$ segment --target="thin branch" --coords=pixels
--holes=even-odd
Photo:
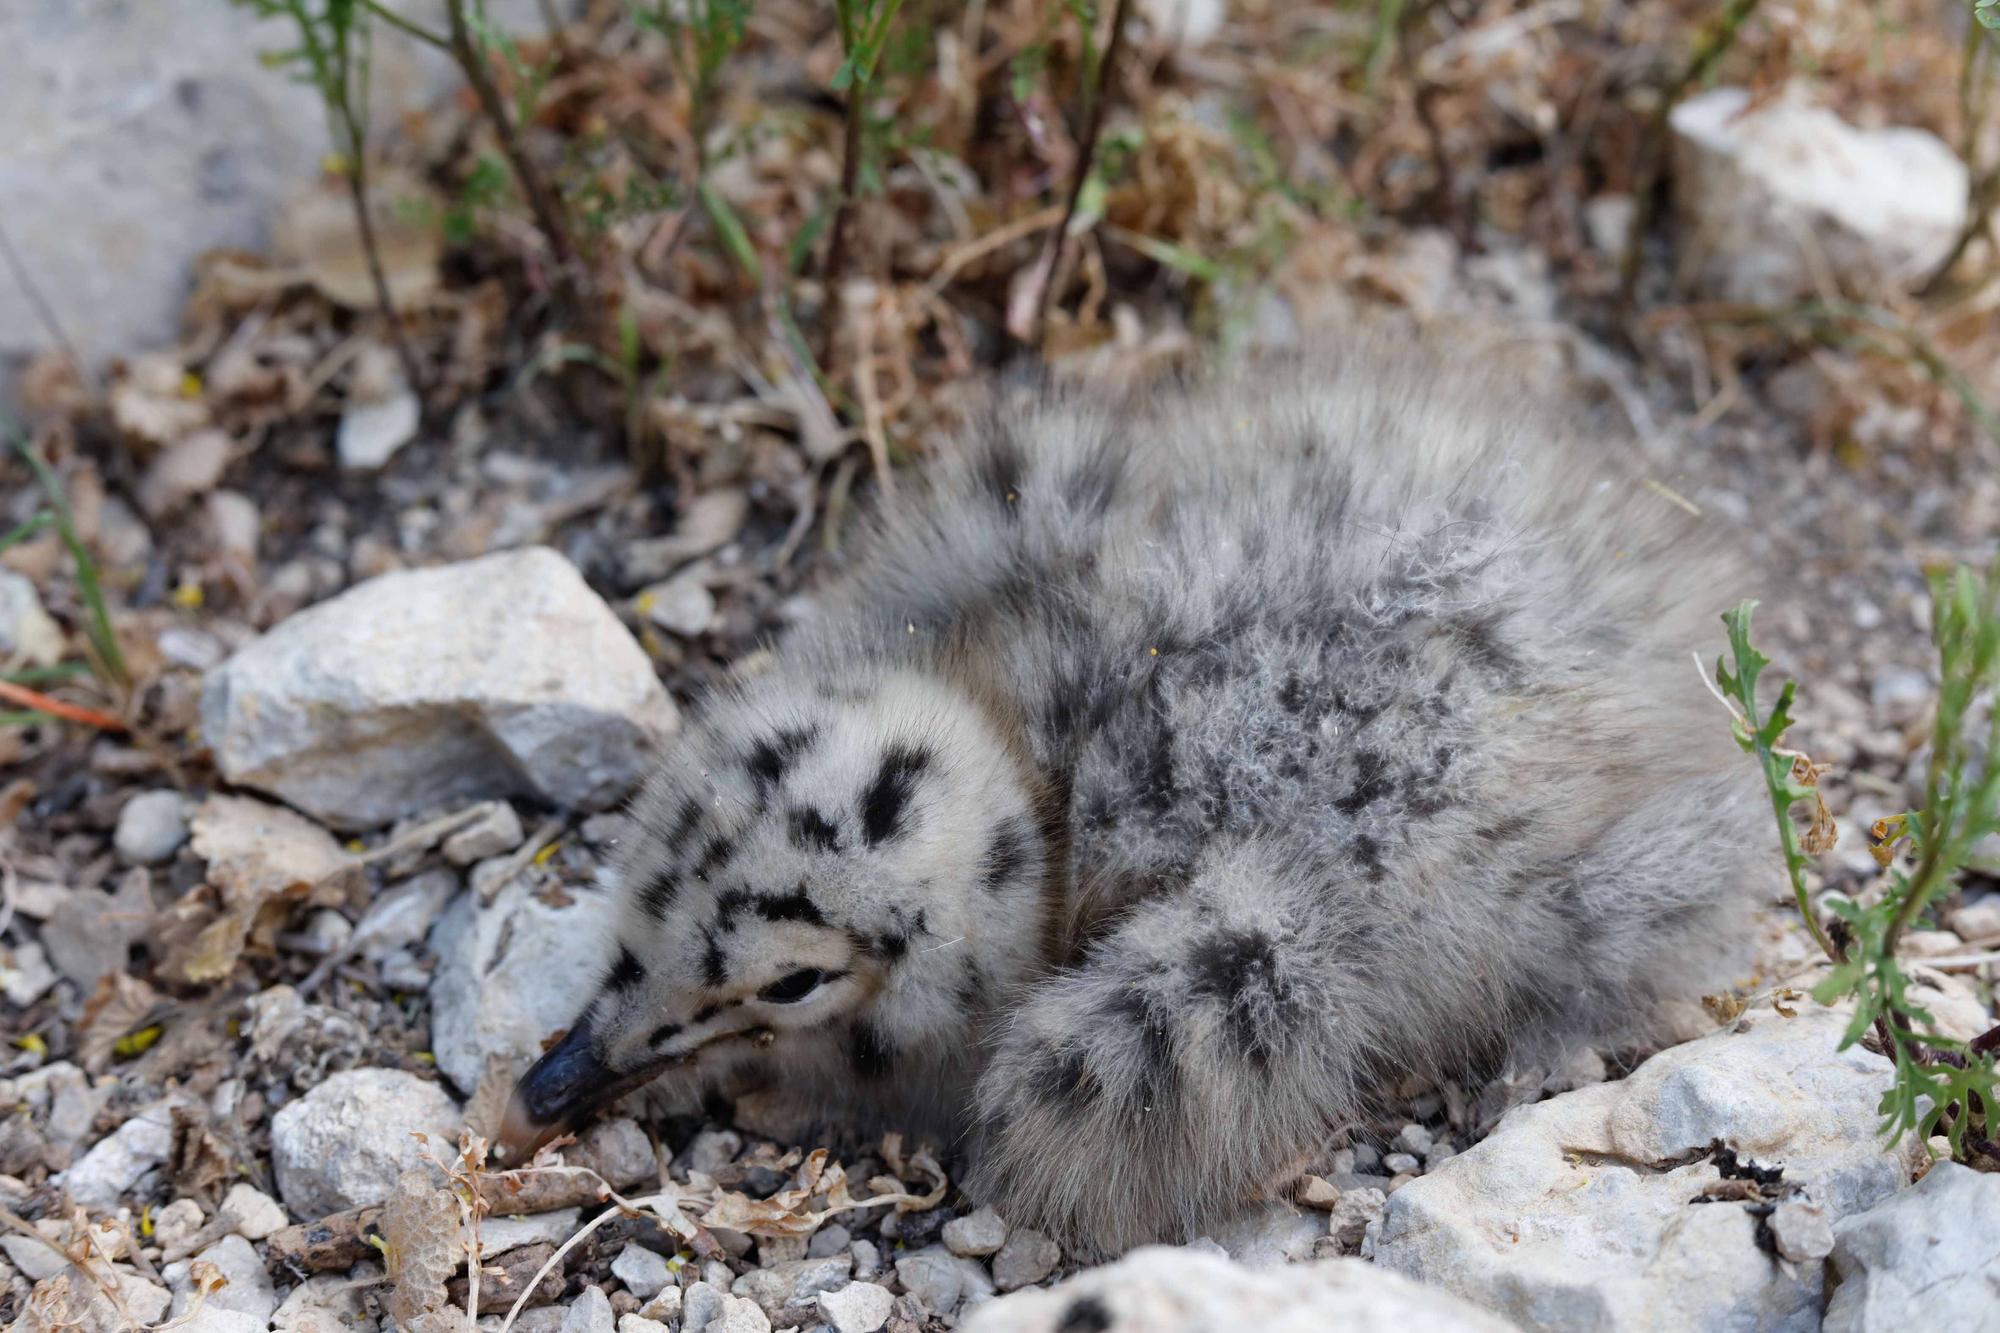
[[[838,317],[838,291],[848,259],[848,236],[853,205],[858,186],[859,167],[865,147],[865,91],[858,83],[851,86],[846,102],[842,165],[839,194],[831,224],[827,258],[822,273],[825,309],[821,320],[825,331],[819,358],[822,364],[830,364],[834,328]]]
[[[381,4],[379,0],[361,0],[362,5],[370,14],[409,36],[435,48],[449,52],[451,48],[450,38],[446,35],[435,32]]]
[[[537,225],[549,245],[556,269],[559,295],[572,314],[580,313],[583,305],[578,286],[577,251],[570,234],[562,205],[526,151],[492,76],[486,57],[473,39],[466,16],[464,0],[447,0],[446,8],[450,23],[450,48],[496,134]]]
[[[345,174],[365,258],[378,305],[409,388],[421,404],[428,404],[427,385],[394,305],[382,262],[368,199],[367,173],[362,154],[358,151],[350,160]]]
[[[1741,28],[1758,7],[1762,0],[1731,0],[1728,8],[1697,46],[1688,63],[1660,94],[1660,100],[1648,124],[1637,154],[1638,172],[1633,188],[1634,207],[1622,257],[1618,303],[1621,310],[1630,312],[1635,297],[1644,237],[1652,225],[1669,115],[1688,89],[1706,78],[1735,42]]]
[[[1128,0],[1116,0],[1112,16],[1112,27],[1103,58],[1098,66],[1096,88],[1086,90],[1088,110],[1084,136],[1080,143],[1072,181],[1060,221],[1050,238],[1041,272],[1042,282],[1032,328],[1037,344],[1045,340],[1047,312],[1064,243],[1091,171],[1107,104],[1110,99],[1115,68],[1122,52],[1124,31],[1127,25]]]

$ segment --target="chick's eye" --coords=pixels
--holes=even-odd
[[[824,979],[824,975],[819,969],[801,969],[788,974],[761,989],[757,995],[760,1000],[773,1003],[793,1003],[803,1000],[817,989]]]

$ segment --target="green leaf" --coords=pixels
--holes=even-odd
[[[742,270],[761,288],[764,278],[762,263],[740,219],[729,204],[705,179],[698,187],[698,196],[724,247]]]
[[[1813,999],[1822,1004],[1831,1004],[1850,993],[1860,981],[1864,973],[1863,965],[1857,961],[1850,960],[1837,966],[1812,989]],[[1868,1026],[1865,1020],[1862,1027]]]
[[[32,537],[52,525],[54,521],[54,515],[47,511],[41,511],[17,526],[0,538],[0,553]]]

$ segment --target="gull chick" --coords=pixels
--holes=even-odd
[[[1740,937],[1756,780],[1688,661],[1743,589],[1690,516],[1619,468],[1617,455],[1501,383],[1400,344],[1367,343],[1184,386],[1113,396],[1051,390],[1003,402],[905,487],[819,615],[780,645],[775,667],[710,698],[637,800],[604,978],[565,1037],[522,1078],[503,1139],[525,1149],[617,1094],[662,1076],[705,1088],[761,1076],[810,1101],[830,1124],[933,1132],[965,1147],[973,1196],[1089,1255],[1198,1234],[1322,1156],[1406,1078],[1471,1077],[1578,1045],[1640,1039],[1664,1002],[1716,982]]]

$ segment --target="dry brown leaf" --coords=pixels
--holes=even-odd
[[[295,198],[286,206],[278,227],[279,249],[303,266],[307,278],[327,298],[352,310],[376,310],[376,293],[351,202],[345,189],[325,184]],[[392,307],[407,311],[424,305],[438,289],[442,239],[433,220],[441,214],[434,195],[407,178],[381,178],[372,183],[370,216]]]
[[[288,912],[309,901],[327,905],[340,899],[348,877],[358,872],[354,861],[326,830],[290,810],[243,797],[215,796],[206,800],[191,820],[191,848],[208,863],[207,879],[220,913],[188,941],[175,948],[164,969],[166,974],[195,984],[227,977],[246,945],[264,945]]]
[[[113,423],[129,438],[158,448],[169,444],[210,424],[210,410],[200,394],[200,386],[178,359],[161,353],[137,358],[108,391]]]
[[[767,1237],[809,1236],[831,1217],[853,1209],[887,1204],[905,1212],[938,1206],[949,1188],[944,1172],[927,1153],[913,1154],[906,1166],[930,1178],[932,1189],[923,1195],[909,1193],[901,1181],[885,1175],[870,1182],[875,1194],[857,1200],[850,1192],[844,1167],[829,1161],[828,1151],[822,1147],[807,1155],[790,1185],[762,1201],[734,1191],[723,1192],[701,1219],[702,1226]],[[891,1160],[892,1169],[903,1172],[899,1153],[892,1155],[885,1144],[885,1156]],[[824,1196],[824,1208],[814,1209],[808,1206],[816,1196]]]
[[[93,1074],[100,1073],[110,1065],[116,1044],[121,1038],[145,1025],[161,1001],[159,994],[144,981],[123,972],[106,973],[85,1003],[77,1030],[78,1056],[85,1070]]]
[[[460,1205],[451,1193],[437,1183],[432,1171],[419,1167],[403,1171],[381,1215],[388,1278],[394,1284],[388,1308],[399,1325],[409,1328],[422,1315],[446,1305],[446,1281],[456,1272],[465,1252],[460,1240]]]

